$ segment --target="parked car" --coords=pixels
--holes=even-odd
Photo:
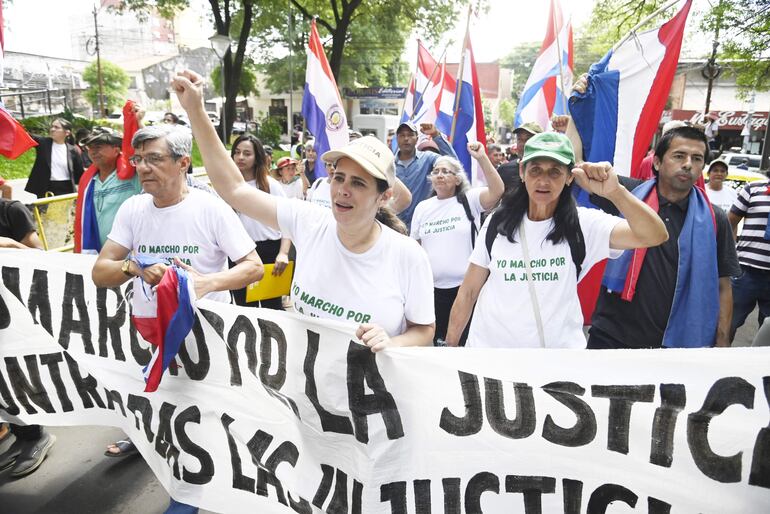
[[[737,167],[745,161],[748,167],[748,171],[756,172],[760,169],[761,156],[754,154],[730,153],[724,153],[719,157],[726,161],[728,165],[728,170],[731,174],[734,170],[741,171],[747,171]]]

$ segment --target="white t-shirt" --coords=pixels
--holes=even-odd
[[[723,186],[721,190],[717,191],[710,189],[707,184],[706,189],[707,195],[711,203],[721,208],[726,212],[730,212],[730,207],[734,204],[737,198],[737,192],[733,189],[729,187]]]
[[[298,178],[287,184],[279,182],[284,191],[286,198],[294,198],[302,200],[304,199],[303,187],[301,179]]]
[[[515,243],[510,243],[505,236],[498,234],[492,247],[490,260],[485,241],[488,219],[477,238],[477,244],[469,260],[476,265],[489,269],[490,274],[479,295],[473,317],[466,347],[536,348],[540,346],[535,318],[525,273],[520,235],[518,231],[514,234]],[[582,329],[583,320],[577,292],[576,268],[572,259],[569,245],[565,240],[556,246],[546,238],[552,227],[553,220],[531,221],[525,214],[523,223],[528,245],[531,268],[544,331],[545,345],[549,348],[585,348],[586,342]],[[598,210],[578,207],[579,220],[586,244],[586,255],[581,267],[581,278],[601,259],[618,257],[622,252],[610,250],[609,241],[611,231],[621,219]]]
[[[242,213],[237,214],[246,231],[253,241],[277,240],[281,238],[281,233]],[[280,182],[268,176],[269,191],[271,195],[278,197],[285,198],[285,194]],[[256,180],[251,180],[246,183],[256,188]]]
[[[124,202],[119,209],[108,238],[116,243],[136,253],[170,259],[176,256],[202,274],[218,272],[227,268],[227,258],[236,261],[255,249],[254,242],[245,231],[234,211],[221,199],[197,189],[190,189],[186,198],[178,204],[163,208],[155,208],[151,194],[135,195]],[[230,302],[230,294],[227,290],[206,294],[207,299]]]
[[[432,324],[435,319],[430,265],[426,254],[415,241],[382,225],[380,237],[368,251],[358,254],[348,251],[337,236],[336,223],[331,210],[309,203],[293,200],[278,200],[277,218],[282,233],[291,238],[297,248],[297,263],[291,290],[291,297],[295,311],[310,316],[347,321],[357,324],[366,323],[377,323],[391,336],[401,335],[406,330],[406,320],[419,324]]]
[[[308,190],[307,195],[307,200],[313,203],[327,208],[331,208],[331,201],[330,184],[327,177],[319,177]]]
[[[67,148],[66,144],[59,144],[54,142],[52,143],[51,164],[51,172],[50,181],[66,181],[70,180],[70,176],[67,158]]]
[[[440,200],[434,196],[419,203],[415,208],[411,224],[411,237],[420,241],[429,258],[433,272],[434,287],[442,289],[454,288],[461,284],[468,265],[468,259],[473,249],[471,242],[471,224],[462,205],[455,196]],[[476,188],[465,192],[469,207],[478,229],[482,210],[480,195],[486,188]]]

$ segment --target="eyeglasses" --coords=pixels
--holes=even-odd
[[[445,175],[453,175],[457,174],[454,171],[447,168],[432,168],[434,169],[430,172],[432,176]]]
[[[145,156],[134,155],[128,159],[129,163],[135,167],[137,167],[141,164],[144,163],[149,166],[156,167],[164,161],[171,156],[167,155],[153,153]]]

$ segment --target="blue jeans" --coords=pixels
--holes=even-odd
[[[170,498],[170,502],[169,506],[165,512],[165,514],[197,514],[199,510],[198,507],[182,503]]]
[[[747,266],[741,265],[743,272],[738,278],[732,278],[733,314],[731,329],[731,341],[737,329],[742,326],[748,316],[758,304],[759,308],[758,322],[761,327],[765,317],[770,316],[770,273]]]

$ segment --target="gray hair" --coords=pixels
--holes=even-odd
[[[435,160],[433,166],[435,168],[440,164],[444,164],[454,172],[456,176],[460,179],[460,183],[456,186],[455,195],[456,196],[460,193],[466,193],[471,187],[462,163],[458,160],[450,156],[441,155]],[[434,192],[432,184],[428,176],[428,180],[431,185],[430,192]]]
[[[131,142],[132,147],[136,149],[148,141],[165,138],[167,147],[170,154],[175,160],[186,156],[191,156],[192,148],[192,136],[185,130],[174,125],[162,124],[158,124],[140,128],[134,135]]]
[[[304,147],[305,149],[314,148],[315,142],[315,140],[313,139],[309,139],[309,140],[305,142]]]

